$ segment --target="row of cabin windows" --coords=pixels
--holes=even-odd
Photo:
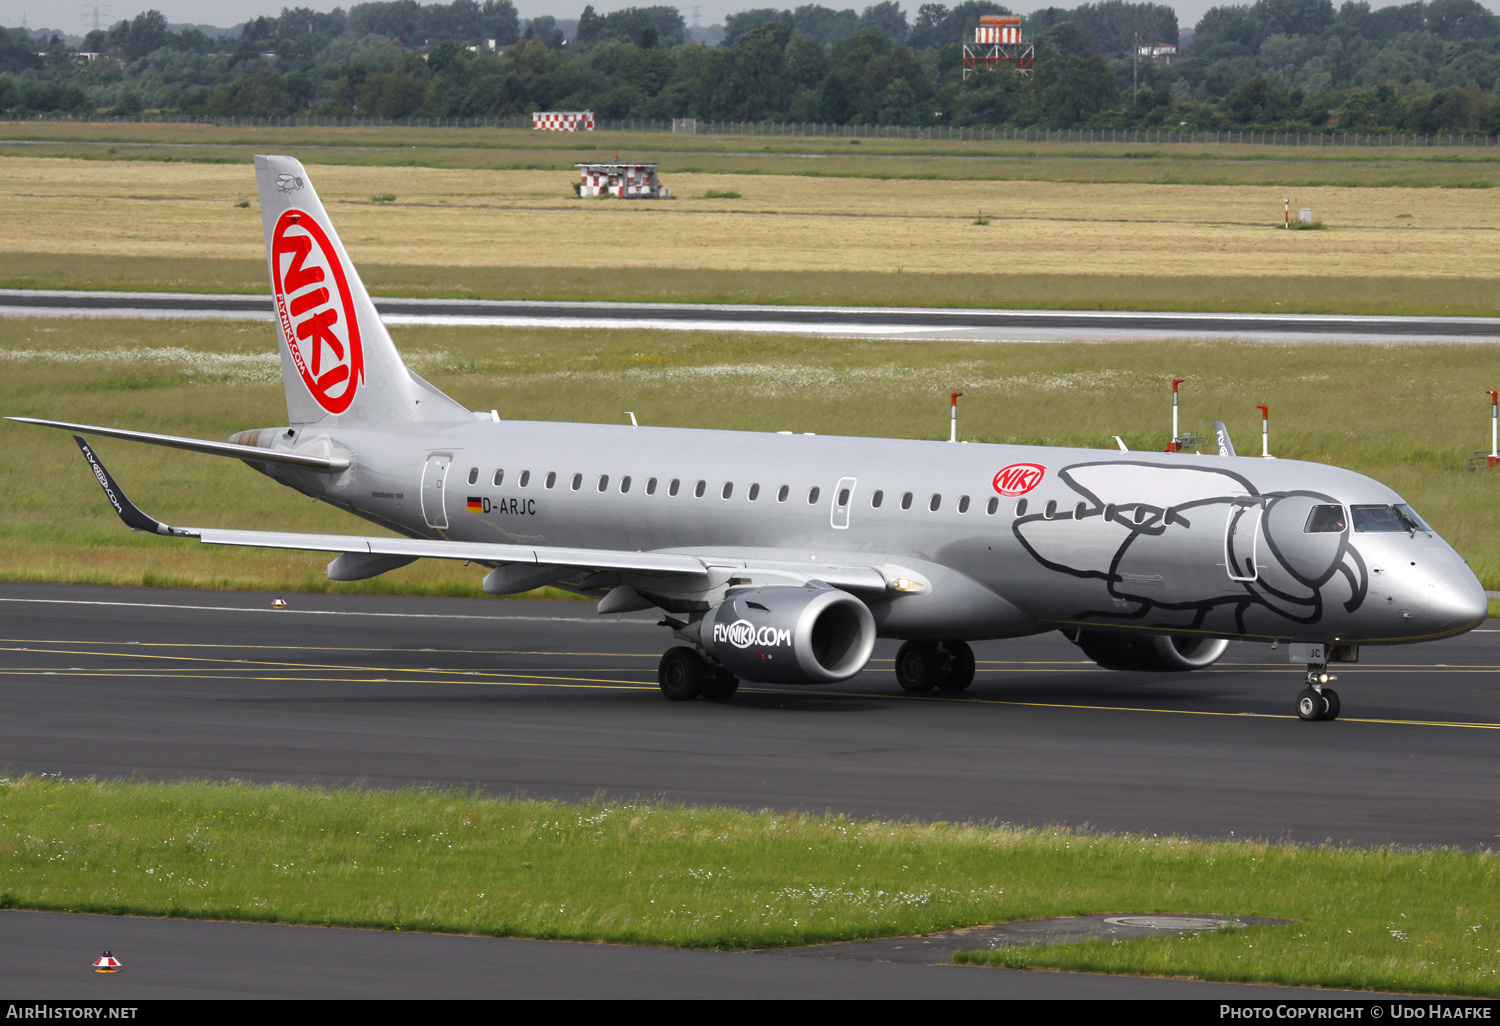
[[[1144,523],[1150,515],[1147,507],[1137,506],[1131,518],[1135,524]],[[941,493],[933,493],[928,499],[928,509],[933,512],[939,511],[943,501]],[[903,492],[900,501],[900,509],[909,511],[914,503],[914,492]],[[1058,502],[1049,500],[1043,511],[1044,518],[1053,519],[1058,513]],[[871,508],[881,508],[885,497],[884,490],[875,490],[871,496]],[[667,495],[676,497],[681,491],[681,479],[672,479],[667,486]],[[968,513],[971,503],[971,496],[963,495],[958,500],[957,509],[960,514]],[[693,497],[702,498],[707,492],[707,480],[698,480],[693,489]],[[618,487],[622,494],[630,492],[633,481],[630,475],[619,478]],[[730,499],[734,492],[734,482],[725,482],[720,489],[720,499]],[[999,511],[1000,499],[992,496],[986,504],[986,514],[994,515]],[[1088,514],[1088,503],[1080,502],[1074,507],[1073,518],[1082,519]],[[570,480],[571,491],[581,491],[584,479],[582,473],[575,473]],[[1022,498],[1015,503],[1014,516],[1025,516],[1029,500]],[[596,483],[597,491],[603,493],[609,489],[610,475],[600,475]],[[808,492],[807,503],[812,506],[819,501],[821,489],[814,485]],[[790,486],[782,484],[777,493],[777,502],[784,503],[790,496]],[[1116,520],[1117,506],[1107,504],[1102,511],[1105,520]],[[847,506],[851,497],[850,489],[840,489],[837,506]],[[549,490],[556,486],[558,474],[549,471],[544,480],[544,487]],[[758,500],[761,486],[753,482],[747,492],[747,500]],[[658,478],[651,477],[644,488],[646,494],[654,495],[658,488]],[[517,481],[519,488],[529,487],[531,471],[522,471]],[[505,470],[495,470],[493,476],[493,486],[500,487],[504,481]],[[477,484],[479,470],[475,466],[468,472],[468,484]],[[1171,519],[1172,511],[1167,510],[1167,520]]]
[[[626,475],[619,479],[618,487],[621,494],[630,492],[633,482],[632,476]],[[707,492],[707,480],[698,480],[694,486],[692,495],[701,499]],[[672,479],[667,486],[667,494],[675,497],[680,493],[682,484],[681,479]],[[600,475],[596,483],[596,490],[602,493],[609,489],[610,475]],[[570,480],[571,491],[580,491],[584,480],[582,473],[575,473]],[[720,498],[730,499],[734,492],[734,482],[725,482],[720,490]],[[653,476],[647,482],[644,489],[646,494],[653,495],[658,491],[659,480]],[[755,501],[759,498],[761,487],[757,482],[749,486],[747,497],[749,501]],[[504,469],[496,469],[491,480],[494,487],[500,487],[504,481],[505,473]],[[530,484],[531,471],[522,471],[517,480],[518,487],[525,488]],[[544,480],[544,488],[549,489],[555,488],[558,474],[549,471]],[[815,486],[810,489],[807,499],[809,504],[817,504],[822,490]],[[790,495],[790,486],[782,485],[777,494],[777,502],[786,502]],[[470,468],[467,479],[470,485],[477,484],[479,473],[478,467]],[[845,494],[847,502],[847,488]]]

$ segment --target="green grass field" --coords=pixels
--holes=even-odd
[[[1161,450],[1170,432],[1169,379],[1184,376],[1183,428],[1207,435],[1213,418],[1225,420],[1244,451],[1258,451],[1259,403],[1271,407],[1274,454],[1351,467],[1395,487],[1466,557],[1489,589],[1500,588],[1500,477],[1463,465],[1472,451],[1487,445],[1494,357],[1486,346],[1265,345],[1194,342],[973,344],[888,342],[685,332],[407,327],[395,336],[414,368],[471,409],[498,409],[506,419],[623,421],[631,409],[644,424],[942,439],[948,435],[948,392],[965,391],[959,427],[967,440],[1113,448],[1119,433],[1132,448]],[[0,340],[0,413],[114,425],[207,438],[286,422],[271,325],[222,322],[10,319]],[[0,505],[0,576],[15,579],[299,590],[326,589],[322,558],[309,554],[216,549],[130,533],[118,524],[65,433],[5,423],[0,475],[8,501]],[[234,461],[103,439],[99,450],[138,505],[168,522],[188,525],[332,532],[375,529],[263,478]],[[479,573],[425,560],[370,582],[337,588],[478,594]]]
[[[524,129],[271,127],[0,122],[0,156],[51,156],[114,160],[160,160],[239,163],[270,146],[320,163],[506,169],[554,169],[618,154],[620,159],[660,161],[663,171],[871,178],[1135,182],[1166,184],[1490,188],[1500,183],[1500,148],[1320,147],[1132,143],[1100,144],[796,137],[718,136],[644,132],[546,133]]]
[[[0,781],[0,907],[259,921],[735,949],[909,935],[1007,920],[1103,913],[1217,913],[1290,919],[1296,922],[1189,937],[1028,949],[959,957],[1015,965],[1052,965],[1213,979],[1484,996],[1498,995],[1494,891],[1500,879],[1496,856],[1446,850],[1344,849],[940,823],[928,824],[643,803],[567,803],[485,799],[463,792],[330,790],[281,786],[74,781],[27,777]]]
[[[1218,312],[1268,312],[1409,316],[1500,316],[1500,290],[1462,278],[1341,277],[1320,282],[1292,276],[1185,276],[1093,274],[949,274],[855,271],[776,271],[696,269],[613,268],[602,274],[597,269],[544,267],[510,268],[372,264],[360,261],[360,273],[373,295],[571,301],[605,301],[1033,309]],[[265,293],[266,266],[261,260],[164,258],[0,252],[0,288]]]

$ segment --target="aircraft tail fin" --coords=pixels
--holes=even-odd
[[[1222,457],[1232,457],[1237,456],[1226,425],[1221,421],[1215,420],[1213,424],[1218,455]]]
[[[292,425],[463,420],[474,415],[406,368],[300,162],[293,157],[256,155],[254,159],[271,283],[275,304],[289,420]]]

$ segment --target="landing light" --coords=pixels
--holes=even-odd
[[[917,592],[922,590],[921,584],[907,577],[897,577],[892,584],[892,588],[897,591],[904,592]]]

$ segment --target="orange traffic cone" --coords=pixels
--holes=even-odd
[[[96,972],[103,973],[112,973],[121,971],[121,962],[112,955],[111,951],[106,950],[101,957],[93,963]]]

